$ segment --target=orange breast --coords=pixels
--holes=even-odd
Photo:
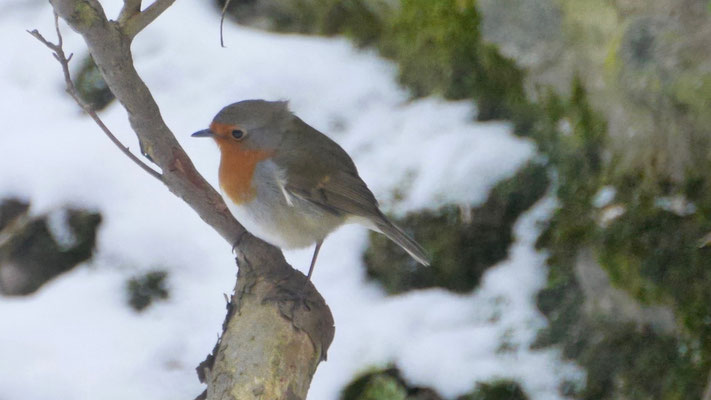
[[[234,203],[239,204],[251,201],[257,195],[252,181],[256,165],[261,161],[266,159],[272,156],[273,152],[258,150],[243,149],[239,144],[231,143],[219,143],[223,141],[219,140],[217,141],[221,151],[221,160],[219,170],[219,182],[221,187],[224,192]]]

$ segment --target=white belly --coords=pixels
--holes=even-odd
[[[256,196],[249,202],[237,205],[222,192],[223,197],[229,209],[235,218],[252,234],[269,243],[281,248],[300,248],[309,246],[323,239],[345,221],[344,217],[330,213],[307,201],[294,196],[290,197],[288,202],[284,191],[280,188],[279,178],[280,174],[273,162],[267,160],[258,164],[253,182],[260,182],[254,185]]]

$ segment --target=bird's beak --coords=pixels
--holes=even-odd
[[[213,137],[216,135],[209,129],[205,129],[200,131],[199,131],[192,134],[191,137]]]

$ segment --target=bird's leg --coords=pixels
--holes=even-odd
[[[311,311],[311,307],[309,304],[309,300],[307,295],[309,292],[307,287],[314,270],[315,265],[323,240],[321,240],[316,243],[312,259],[306,279],[299,289],[292,288],[290,289],[282,287],[280,293],[269,296],[264,299],[264,301],[279,301],[277,302],[287,301],[292,303],[291,309],[286,313],[293,318],[294,313],[296,308],[302,306],[307,310]]]
[[[243,238],[247,232],[245,231],[243,231],[239,236],[235,242],[233,244],[232,249],[232,253],[235,253],[236,248],[238,247]]]
[[[307,276],[307,281],[310,281],[315,265],[323,240],[321,240],[316,243],[312,259],[309,270]]]

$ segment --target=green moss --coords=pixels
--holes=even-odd
[[[587,378],[584,386],[570,394],[575,398],[589,400],[610,400],[622,398],[639,399],[682,399],[699,398],[704,382],[706,371],[696,360],[696,356],[687,350],[688,344],[674,337],[657,334],[649,328],[592,318],[586,315],[582,308],[585,299],[571,271],[567,280],[560,279],[538,294],[537,300],[539,308],[549,320],[549,326],[540,332],[534,347],[560,346],[564,357],[573,359],[587,371]]]
[[[626,213],[601,232],[600,257],[601,263],[618,285],[634,295],[643,302],[661,302],[674,305],[677,313],[687,330],[702,343],[703,360],[711,364],[711,293],[708,289],[711,285],[711,249],[698,247],[698,240],[711,230],[711,223],[706,214],[694,214],[683,216],[661,209],[650,201],[630,202]]]
[[[569,268],[567,262],[560,265],[561,269],[557,269],[558,265],[552,265],[551,270],[557,270],[557,279],[549,282],[548,286],[539,292],[536,297],[538,307],[548,320],[549,324],[539,332],[535,342],[532,348],[541,348],[556,345],[561,346],[563,357],[570,359],[577,359],[583,350],[590,332],[585,319],[582,317],[584,298],[582,291]]]
[[[620,64],[619,52],[623,37],[623,32],[620,32],[609,41],[606,56],[603,63],[605,76],[607,83],[613,83],[622,67]]]
[[[260,21],[265,19],[270,21],[271,29],[280,32],[290,32],[327,35],[344,34],[353,39],[361,46],[370,44],[380,36],[384,23],[382,19],[391,11],[390,4],[384,0],[299,0],[287,2],[273,1],[256,2],[247,0],[235,0],[230,3],[228,14],[241,23],[263,25]],[[220,9],[224,6],[225,0],[217,0]]]
[[[675,189],[667,184],[644,186],[639,178],[615,174],[609,170],[614,163],[604,164],[602,158],[605,147],[605,124],[589,105],[581,85],[577,83],[569,100],[548,94],[541,107],[544,112],[533,135],[558,171],[558,196],[560,205],[537,244],[550,252],[548,286],[537,295],[537,304],[551,324],[539,334],[536,346],[561,345],[565,357],[574,359],[588,371],[588,381],[575,397],[585,399],[615,399],[619,398],[662,399],[698,398],[708,366],[710,335],[704,321],[711,322],[711,298],[705,288],[711,287],[709,272],[711,268],[696,246],[699,238],[711,228],[703,217],[682,217],[654,206],[657,196],[674,193]],[[577,251],[582,245],[596,250],[613,283],[646,303],[665,302],[676,305],[693,339],[660,335],[648,329],[594,318],[585,314],[582,305],[585,299],[573,272]],[[612,185],[618,189],[617,199],[626,207],[625,213],[605,228],[597,223],[597,212],[590,202],[602,185]],[[688,182],[684,191],[698,200],[711,193],[700,178]],[[691,343],[702,343],[699,352],[693,357],[682,349],[691,347]]]
[[[565,100],[551,93],[547,94],[542,109],[542,116],[537,123],[533,135],[558,173],[557,189],[556,193],[561,205],[552,217],[548,227],[538,241],[538,247],[545,247],[551,250],[551,258],[549,262],[555,265],[564,265],[570,263],[578,245],[590,239],[595,230],[595,217],[592,211],[592,198],[604,182],[601,156],[605,143],[606,126],[603,119],[593,111],[587,100],[585,92],[580,82],[576,80],[573,84],[573,90],[570,98]]]
[[[499,54],[494,47],[483,43],[479,30],[479,16],[473,0],[402,0],[400,11],[385,29],[378,46],[382,54],[398,63],[400,82],[411,90],[414,96],[438,94],[450,99],[472,98],[476,100],[479,120],[502,118],[513,119],[517,122],[524,122],[520,128],[525,130],[531,116],[527,114],[528,104],[523,88],[523,73],[509,60]]]
[[[459,397],[457,400],[527,400],[528,398],[517,382],[509,380],[501,380],[490,382],[477,384],[475,391],[471,394]]]
[[[343,34],[355,41],[358,46],[366,46],[374,44],[382,34],[384,24],[384,20],[389,14],[392,11],[379,0],[342,0],[333,2],[324,19],[322,31],[327,34]]]
[[[94,9],[89,2],[80,1],[74,3],[74,9],[72,14],[70,17],[72,25],[77,25],[83,28],[87,28],[100,20],[97,14],[97,10]]]
[[[131,278],[126,284],[126,289],[129,305],[135,310],[140,312],[144,310],[156,300],[164,300],[169,297],[169,293],[166,281],[168,273],[164,270],[156,270]]]
[[[593,328],[602,336],[596,341],[590,340],[578,359],[588,372],[587,386],[579,396],[583,399],[614,399],[622,397],[640,399],[697,398],[703,386],[701,379],[695,384],[680,376],[679,372],[684,369],[683,364],[688,361],[680,354],[677,341],[670,337],[661,337],[648,330],[639,331],[636,327],[629,325],[598,325]]]
[[[405,400],[407,395],[405,390],[396,379],[388,376],[378,375],[369,381],[362,394],[357,398],[361,400]]]
[[[538,337],[537,346],[562,345],[563,355],[576,360],[588,371],[588,378],[584,387],[576,394],[577,398],[594,399],[638,398],[643,399],[682,399],[699,397],[710,365],[711,345],[711,296],[708,289],[711,285],[711,249],[698,249],[698,239],[711,229],[709,214],[711,199],[708,181],[699,174],[692,174],[685,184],[680,186],[660,179],[650,186],[637,175],[620,174],[613,170],[614,162],[605,165],[601,158],[605,148],[605,124],[591,109],[581,88],[575,90],[568,101],[551,95],[543,106],[546,117],[540,121],[534,134],[558,172],[558,197],[561,204],[537,244],[549,250],[549,284],[537,296],[538,306],[551,323]],[[594,249],[613,284],[647,304],[662,303],[672,305],[684,327],[685,335],[678,337],[660,335],[647,328],[592,318],[581,309],[585,301],[573,271],[577,250],[582,246]],[[625,213],[604,227],[597,223],[598,213],[591,204],[592,198],[602,185],[611,185],[618,189],[615,201],[625,208]],[[682,195],[695,204],[699,212],[684,217],[662,209],[655,203],[659,196]],[[555,121],[567,121],[567,129],[556,127]]]
[[[340,398],[342,400],[442,400],[442,397],[430,388],[411,386],[403,379],[397,367],[383,370],[375,370],[364,374],[356,378],[344,389]],[[457,400],[527,400],[528,398],[516,381],[503,379],[489,382],[483,382],[477,383],[476,387],[471,393],[457,397]]]
[[[432,255],[432,267],[423,269],[401,249],[382,235],[373,233],[370,237],[371,245],[365,256],[368,275],[381,283],[389,293],[400,293],[411,289],[437,286],[458,292],[467,292],[476,287],[484,271],[505,258],[512,240],[512,228],[517,218],[543,195],[548,185],[546,168],[542,165],[531,163],[519,171],[515,176],[500,183],[492,190],[486,202],[482,206],[470,209],[471,221],[464,220],[462,208],[455,206],[446,206],[434,211],[425,211],[408,215],[399,224],[413,233],[415,237]]]
[[[409,386],[401,376],[399,370],[395,368],[390,368],[385,370],[377,370],[364,374],[357,378],[344,389],[340,398],[342,400],[442,400],[432,389]]]
[[[112,102],[115,98],[113,94],[104,80],[102,75],[97,66],[94,62],[92,57],[89,54],[83,61],[80,69],[75,78],[75,85],[81,99],[92,109],[96,111],[102,110]]]
[[[699,123],[708,126],[711,122],[711,117],[708,112],[711,105],[711,73],[702,74],[696,73],[688,73],[677,76],[670,91],[673,98],[678,104],[679,107],[684,107],[684,111],[690,115],[700,119]]]

